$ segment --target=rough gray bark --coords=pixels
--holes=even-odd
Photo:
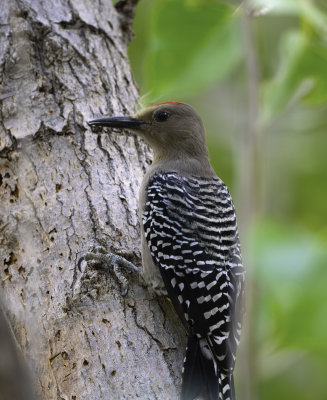
[[[137,212],[138,187],[150,157],[147,147],[134,137],[115,134],[93,135],[85,122],[96,116],[130,113],[135,109],[137,91],[130,72],[126,50],[131,33],[130,25],[136,1],[119,1],[115,6],[108,0],[89,2],[85,0],[0,0],[0,188],[1,209],[0,222],[0,255],[1,303],[22,352],[34,376],[39,397],[43,399],[88,400],[111,399],[177,399],[185,338],[182,329],[169,303],[163,299],[158,299],[139,284],[137,277],[132,277],[129,293],[126,298],[121,298],[119,283],[109,274],[88,268],[83,274],[77,268],[77,259],[96,245],[101,245],[140,265],[140,245]]]

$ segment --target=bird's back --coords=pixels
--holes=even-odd
[[[239,340],[241,325],[244,272],[241,259],[235,212],[231,197],[224,183],[216,177],[183,176],[176,172],[162,172],[153,175],[148,182],[142,219],[146,242],[153,261],[161,273],[167,292],[186,328],[199,339],[203,339],[201,351],[211,358],[218,369],[227,374],[232,373],[235,361],[236,348]]]

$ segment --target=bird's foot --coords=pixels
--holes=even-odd
[[[122,296],[126,296],[129,288],[128,281],[123,272],[123,271],[134,272],[138,272],[137,267],[132,263],[127,260],[123,257],[109,252],[104,248],[100,246],[96,246],[91,253],[90,252],[81,257],[78,261],[78,267],[81,272],[81,263],[84,261],[88,264],[87,265],[97,269],[103,269],[105,270],[110,269],[114,274],[122,286],[122,291],[121,289]]]

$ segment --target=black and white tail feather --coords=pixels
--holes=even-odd
[[[240,338],[243,308],[244,274],[239,243],[235,212],[231,197],[224,183],[218,177],[184,177],[175,172],[156,173],[148,183],[147,196],[142,219],[146,240],[153,260],[160,270],[168,295],[189,334],[184,367],[181,400],[192,400],[201,394],[209,400],[235,400],[233,377],[237,346]]]
[[[188,339],[183,369],[183,378],[181,396],[181,400],[193,400],[202,394],[208,400],[235,400],[235,395],[233,375],[220,372],[212,354],[209,349],[205,339],[198,339],[190,332]]]

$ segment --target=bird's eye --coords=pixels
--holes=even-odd
[[[159,111],[155,113],[154,117],[155,121],[159,122],[163,122],[167,120],[169,117],[169,113],[165,111]]]

